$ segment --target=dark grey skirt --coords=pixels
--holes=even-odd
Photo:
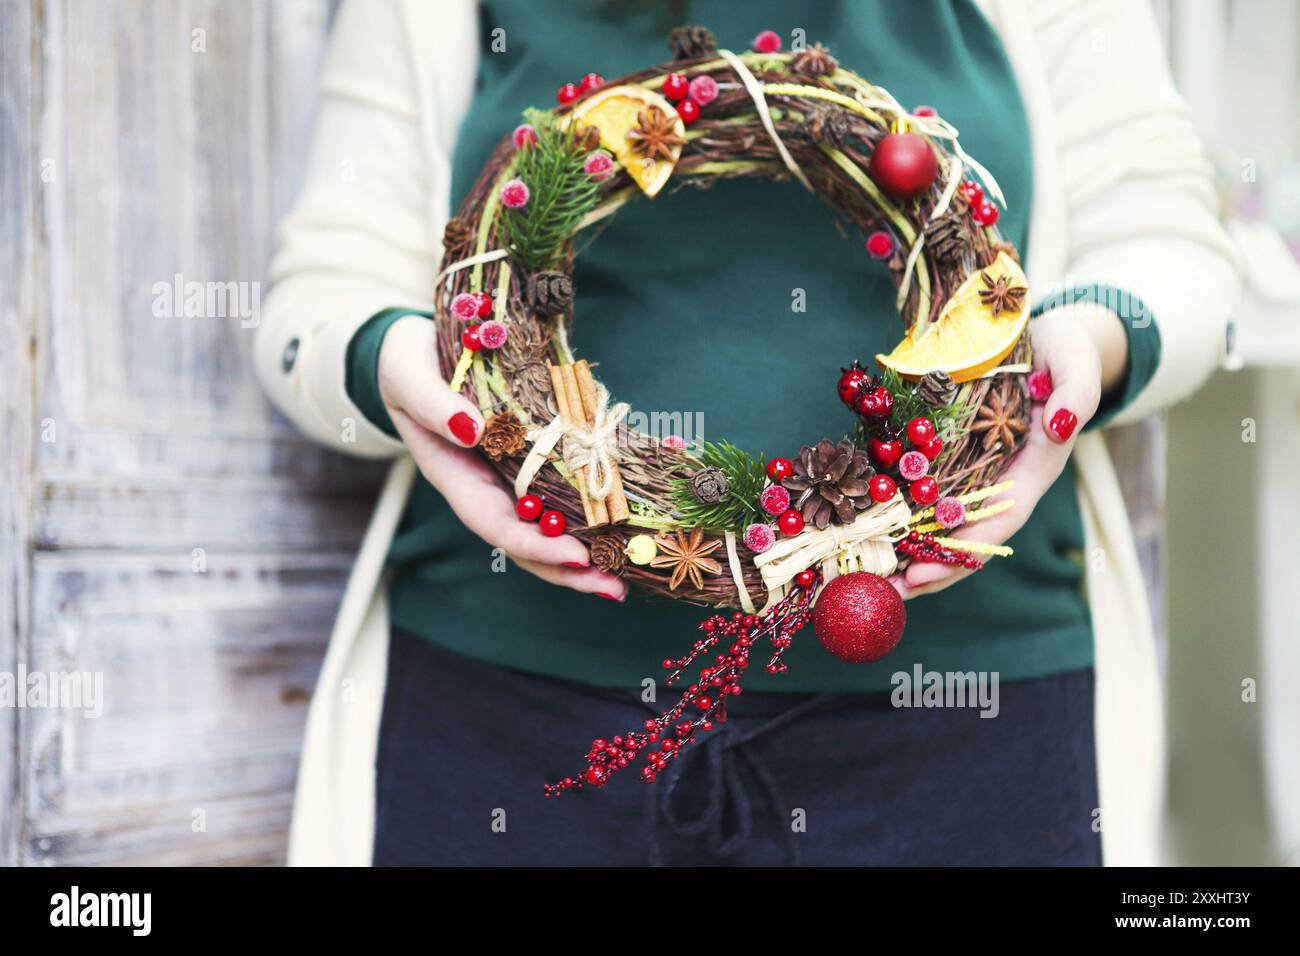
[[[637,695],[532,675],[460,657],[400,630],[392,634],[378,753],[374,861],[378,865],[1100,865],[1091,670],[1000,685],[997,717],[983,719],[974,707],[895,707],[890,694],[742,695],[730,704],[731,717],[685,750],[654,785],[637,780],[639,763],[622,771],[604,788],[546,799],[542,783],[579,772],[591,740],[637,726],[677,698],[668,690],[656,705],[642,703]]]

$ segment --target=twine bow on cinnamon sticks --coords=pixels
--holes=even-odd
[[[616,460],[618,428],[630,409],[624,402],[609,406],[607,389],[595,380],[586,361],[580,360],[570,364],[548,367],[559,414],[544,428],[531,431],[527,437],[533,444],[515,480],[516,497],[522,497],[554,447],[563,440],[562,456],[577,483],[587,527],[597,527],[627,520],[630,514]]]

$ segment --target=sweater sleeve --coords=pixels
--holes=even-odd
[[[1121,395],[1098,415],[1129,422],[1188,396],[1218,367],[1223,354],[1227,324],[1241,289],[1236,253],[1220,223],[1212,169],[1185,106],[1174,87],[1154,15],[1147,4],[1118,0],[1039,0],[1026,6],[1054,117],[1054,139],[1068,246],[1063,286],[1040,297],[1039,302],[1068,301],[1080,289],[1104,292],[1113,301],[1141,305],[1119,314],[1128,334],[1131,367]]]
[[[274,404],[307,435],[344,452],[365,457],[388,457],[400,452],[402,443],[358,406],[347,387],[349,347],[357,330],[385,307],[427,307],[440,253],[439,233],[449,211],[450,145],[471,96],[476,62],[476,9],[471,0],[448,0],[439,4],[434,25],[420,5],[403,0],[345,0],[337,16],[320,84],[321,95],[303,189],[281,227],[269,275],[274,286],[264,302],[254,346],[254,362],[259,379]]]

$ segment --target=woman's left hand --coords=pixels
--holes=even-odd
[[[1038,502],[1060,475],[1073,448],[1079,429],[1095,415],[1102,394],[1122,379],[1127,363],[1127,341],[1119,319],[1110,311],[1094,304],[1050,310],[1029,323],[1035,369],[1049,372],[1053,389],[1045,404],[1032,404],[1027,439],[1000,481],[1014,481],[1014,488],[982,504],[1010,498],[1016,502],[1007,511],[953,532],[950,537],[992,544],[1002,544],[1024,525]],[[889,578],[905,600],[941,590],[972,574],[971,570],[933,562],[913,561],[905,571]]]

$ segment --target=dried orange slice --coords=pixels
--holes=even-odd
[[[660,121],[681,142],[685,142],[685,125],[672,105],[658,93],[634,85],[621,85],[602,90],[575,107],[572,116],[582,126],[595,127],[599,132],[602,146],[610,151],[648,197],[653,197],[661,190],[671,176],[682,149],[681,145],[668,146],[660,155],[646,156],[634,149],[628,134],[640,127],[640,115],[649,110],[659,110],[663,115]]]
[[[932,371],[945,371],[957,384],[977,378],[997,367],[1013,350],[1026,325],[1030,309],[1027,292],[1023,297],[1019,307],[993,314],[993,309],[982,300],[981,291],[988,288],[984,274],[992,281],[1005,278],[1009,286],[1028,288],[1027,280],[1019,266],[1005,253],[1000,253],[990,266],[970,274],[949,299],[937,320],[923,334],[914,327],[890,354],[876,356],[877,364],[896,371],[904,378],[915,380]]]

